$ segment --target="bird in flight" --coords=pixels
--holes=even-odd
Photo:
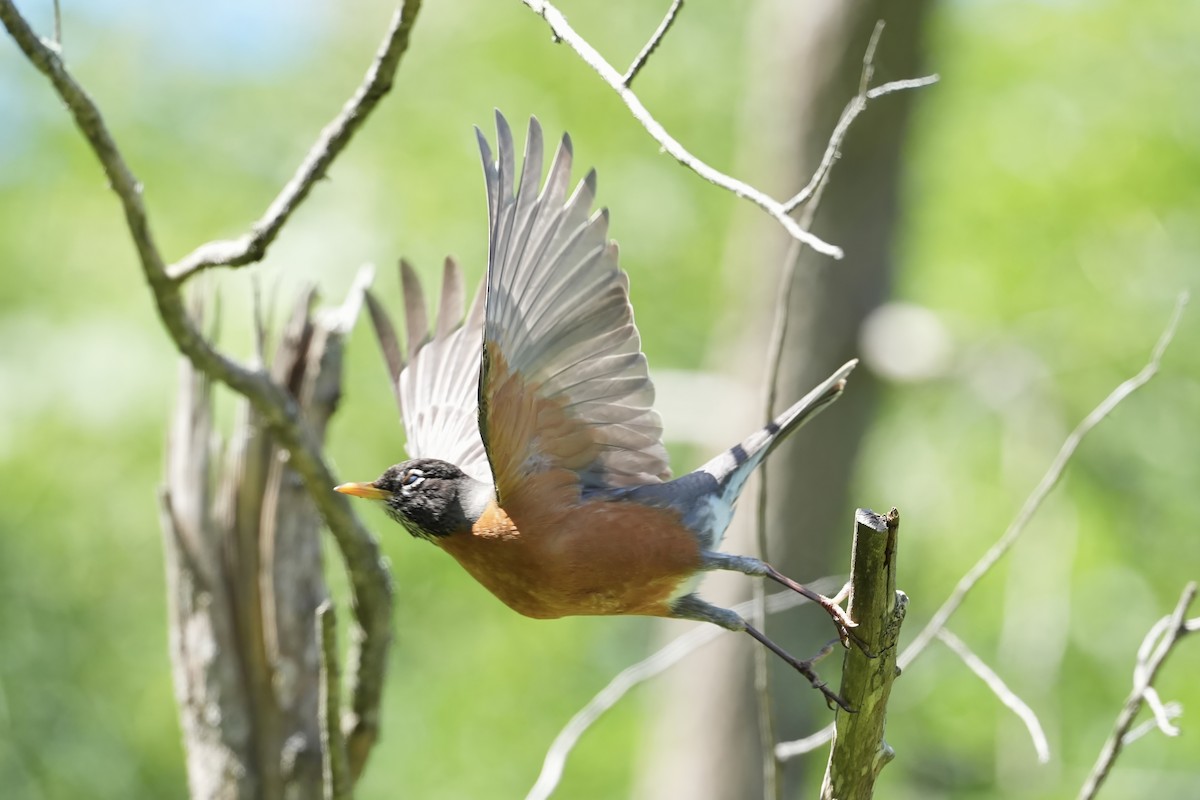
[[[406,261],[401,266],[407,336],[407,361],[383,306],[368,294],[368,307],[402,413],[410,459],[390,467],[375,481],[337,485],[338,492],[381,502],[387,514],[415,536],[437,544],[506,605],[529,618],[555,618],[573,615],[644,615],[703,621],[749,634],[807,677],[832,702],[848,706],[816,676],[812,661],[794,658],[734,611],[705,602],[694,591],[706,571],[729,570],[772,579],[821,605],[832,617],[845,645],[854,626],[839,605],[755,558],[718,552],[746,478],[777,444],[841,395],[853,360],[761,429],[692,472],[671,481],[660,418],[652,407],[654,396],[615,242],[607,240],[608,210],[591,211],[597,185],[594,170],[567,196],[573,154],[569,136],[564,135],[542,187],[543,137],[539,122],[531,118],[519,182],[512,133],[502,114],[496,113],[498,160],[478,128],[490,213],[487,276],[464,319],[464,280],[455,262],[446,260],[438,313],[432,333],[419,280]]]

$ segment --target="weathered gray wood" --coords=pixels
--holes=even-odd
[[[317,611],[328,599],[321,554],[321,519],[301,481],[264,421],[243,400],[226,444],[213,428],[211,385],[185,360],[181,367],[180,393],[169,443],[163,505],[171,615],[171,653],[192,798],[281,798],[313,800],[324,797],[323,755],[322,676],[338,673],[337,665],[323,662]],[[293,397],[314,440],[320,441],[340,395],[342,340],[359,305],[364,284],[361,280],[341,313],[313,316],[314,291],[307,291],[298,299],[270,359],[270,377]],[[342,795],[348,791],[343,770]]]

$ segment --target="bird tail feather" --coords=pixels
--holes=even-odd
[[[762,428],[752,434],[738,444],[708,462],[701,469],[714,477],[722,489],[722,495],[730,504],[737,498],[750,474],[776,446],[838,398],[845,387],[847,377],[857,364],[857,360],[851,360],[838,369],[828,378]]]

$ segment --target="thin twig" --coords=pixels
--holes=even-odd
[[[1181,733],[1179,727],[1173,724],[1172,717],[1167,707],[1163,702],[1154,687],[1148,686],[1143,693],[1144,700],[1151,711],[1153,720],[1156,726],[1164,735],[1172,737],[1177,736]]]
[[[902,670],[913,662],[944,627],[976,584],[1010,549],[1060,478],[1070,459],[1087,434],[1109,415],[1127,397],[1147,383],[1158,371],[1163,354],[1173,339],[1189,296],[1186,291],[1181,293],[1167,325],[1156,344],[1149,361],[1138,373],[1115,388],[1069,435],[1045,475],[1023,505],[1017,516],[1003,535],[960,580],[951,594],[931,619],[899,657],[898,664]],[[832,723],[802,739],[781,743],[775,749],[780,758],[785,761],[815,750],[833,739],[834,727]]]
[[[804,738],[779,743],[776,747],[776,755],[779,760],[785,762],[801,755],[807,754],[824,746],[832,740],[835,729],[834,723],[830,723],[824,728]]]
[[[1122,745],[1127,746],[1153,730],[1163,730],[1160,719],[1151,718],[1130,729],[1122,738]],[[1173,721],[1182,715],[1183,707],[1179,702],[1172,701],[1163,705],[1163,711],[1171,730],[1176,731],[1167,735],[1178,735],[1178,727],[1173,725]]]
[[[869,101],[897,91],[919,88],[937,83],[939,77],[935,74],[919,78],[893,81],[872,89],[870,83],[874,74],[874,58],[884,27],[884,20],[879,20],[874,28],[864,56],[858,92],[846,105],[831,135],[818,167],[804,188],[782,205],[789,213],[811,198],[826,174],[840,156],[840,148],[852,124],[867,107]]]
[[[322,769],[324,796],[326,800],[346,800],[351,797],[351,779],[345,741],[341,729],[340,690],[340,673],[337,651],[336,616],[332,601],[327,599],[318,607],[316,623],[321,656],[321,678],[319,701],[319,712],[321,731]]]
[[[321,132],[292,177],[248,233],[234,240],[218,240],[205,243],[171,266],[167,272],[172,280],[182,283],[197,272],[216,266],[239,267],[261,260],[293,212],[302,204],[317,181],[325,176],[334,159],[341,153],[381,100],[391,90],[400,61],[408,49],[411,30],[421,5],[420,0],[404,0],[393,15],[389,28],[361,84],[339,113]]]
[[[798,240],[792,240],[780,276],[773,317],[773,328],[769,344],[764,419],[773,418],[778,397],[778,390],[796,271],[803,246]],[[775,730],[768,653],[760,647],[754,652],[755,684],[760,734],[764,746],[763,761],[764,795],[767,799],[780,797],[782,787],[778,778],[782,765],[778,752]],[[755,537],[760,559],[769,560],[767,526],[769,464],[764,463],[759,470],[756,504]],[[810,229],[819,208],[821,196],[830,178],[833,162],[831,158],[827,164],[824,160],[805,191],[806,199],[812,200],[805,208],[801,220],[802,227]],[[874,57],[883,28],[881,20],[876,25],[864,55],[862,72],[860,76],[860,96],[873,75]],[[754,587],[754,621],[765,632],[766,621],[763,609],[764,586],[756,583]],[[825,155],[837,150],[853,117],[835,129]]]
[[[869,100],[873,100],[889,94],[921,88],[938,83],[941,77],[934,73],[923,77],[891,81],[880,85],[867,91],[865,97]]]
[[[129,168],[110,133],[97,106],[68,70],[55,49],[39,38],[9,0],[0,0],[0,20],[31,63],[50,80],[105,172],[125,214],[126,221],[145,279],[150,286],[160,319],[178,349],[198,370],[246,397],[283,448],[338,545],[350,577],[356,628],[351,638],[355,648],[350,657],[352,713],[347,716],[347,735],[352,773],[357,777],[377,736],[384,676],[391,639],[391,582],[377,542],[358,520],[345,497],[328,489],[337,483],[316,441],[301,418],[295,401],[261,369],[250,369],[219,352],[204,338],[185,308],[180,283],[170,278],[154,238],[141,195],[142,187]],[[407,5],[402,14],[411,21]]]
[[[53,43],[56,49],[61,53],[62,51],[62,25],[60,0],[54,0],[53,5],[53,22],[54,32]]]
[[[713,641],[724,633],[724,629],[703,623],[681,635],[651,655],[621,671],[573,717],[556,737],[548,750],[535,785],[527,795],[526,800],[543,800],[551,796],[561,779],[568,757],[582,736],[597,720],[635,687],[666,670],[706,644]],[[767,599],[767,612],[775,613],[811,602],[795,592],[787,591],[770,595]],[[745,615],[750,612],[754,601],[748,601],[734,607],[734,612]]]
[[[1126,740],[1133,722],[1159,670],[1167,657],[1181,638],[1192,630],[1186,615],[1197,594],[1197,582],[1189,582],[1185,587],[1172,614],[1157,624],[1146,637],[1140,650],[1134,672],[1134,687],[1117,717],[1114,727],[1101,752],[1079,793],[1079,800],[1088,800],[1094,798],[1111,770]]]
[[[1048,763],[1050,758],[1050,749],[1045,733],[1034,711],[1009,688],[994,670],[977,655],[960,639],[947,628],[939,630],[937,636],[986,684],[1002,703],[1016,714],[1027,728],[1040,764]]]
[[[773,318],[773,329],[769,346],[764,419],[772,419],[778,396],[778,386],[787,331],[796,270],[803,247],[799,240],[793,240],[785,257]],[[755,690],[760,736],[763,747],[763,765],[764,797],[769,800],[782,796],[782,782],[778,779],[783,761],[778,757],[770,676],[769,652],[764,648],[754,650]],[[759,468],[756,502],[755,537],[759,558],[769,561],[767,522],[769,466],[765,461]],[[755,582],[752,595],[753,619],[760,631],[766,632],[765,587],[761,582]],[[802,223],[806,228],[814,221],[829,174],[827,170],[815,190],[814,201],[805,208]]]
[[[858,91],[844,109],[826,147],[822,159],[807,185],[797,194],[783,205],[789,213],[812,196],[840,154],[840,147],[853,121],[866,107],[867,93],[874,74],[874,57],[886,23],[881,19],[876,22],[863,57]]]
[[[923,651],[961,605],[970,591],[1012,547],[1061,478],[1070,460],[1085,437],[1123,401],[1153,378],[1159,369],[1163,354],[1173,338],[1188,300],[1188,292],[1181,293],[1167,325],[1160,337],[1147,364],[1135,375],[1118,386],[1090,413],[1077,426],[1066,439],[1044,476],[1026,500],[1015,518],[1003,535],[959,581],[951,594],[901,655],[899,661],[901,669],[906,668]]]
[[[657,29],[636,57],[622,78],[621,83],[624,87],[629,87],[634,79],[657,48],[673,24],[677,14],[683,4],[683,0],[674,0]]]
[[[692,154],[670,135],[649,112],[634,92],[623,84],[623,76],[569,25],[562,13],[545,0],[521,0],[524,4],[544,19],[557,39],[567,43],[619,96],[636,119],[668,154],[706,180],[756,204],[779,222],[792,237],[825,255],[840,259],[843,254],[841,248],[826,242],[806,230],[788,215],[782,204],[755,188],[715,169]]]

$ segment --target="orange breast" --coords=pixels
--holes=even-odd
[[[540,507],[503,509],[493,503],[471,531],[443,537],[438,541],[469,573],[507,605],[527,617],[552,618],[573,615],[668,615],[667,600],[700,569],[699,543],[674,512],[626,502],[591,500],[557,508]]]

